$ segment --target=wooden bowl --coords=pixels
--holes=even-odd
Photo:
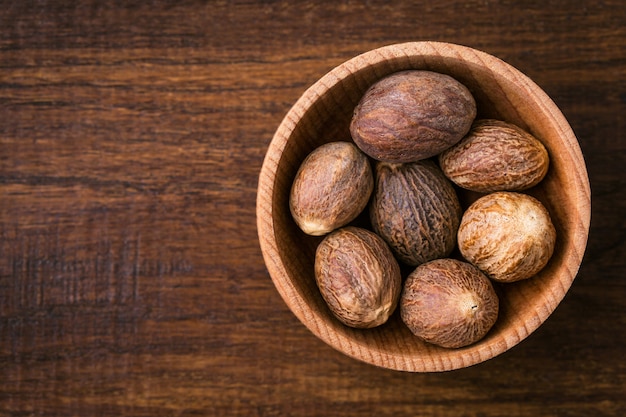
[[[257,224],[260,243],[266,266],[278,291],[290,309],[307,328],[319,338],[344,354],[377,366],[398,370],[420,372],[446,371],[466,367],[492,358],[516,345],[540,326],[556,308],[572,284],[581,262],[586,245],[590,221],[590,188],[584,160],[577,140],[565,118],[550,98],[532,81],[510,65],[488,54],[460,45],[431,42],[414,42],[387,46],[364,53],[336,67],[308,89],[289,111],[275,133],[266,155],[259,178],[257,201]],[[511,122],[529,131],[544,143],[551,157],[551,165],[545,180],[528,192],[541,200],[550,212],[558,234],[555,252],[546,268],[533,278],[512,284],[498,285],[501,306],[499,319],[484,339],[463,349],[446,349],[421,342],[404,325],[397,310],[386,324],[374,329],[354,329],[341,324],[329,311],[316,286],[313,267],[315,249],[321,238],[304,235],[292,220],[288,204],[291,183],[300,164],[309,152],[327,141],[351,140],[348,127],[354,108],[367,88],[374,82],[391,73],[407,69],[423,69],[449,74],[467,86],[477,101],[478,117],[491,117]],[[461,200],[469,201],[472,197],[461,195]]]

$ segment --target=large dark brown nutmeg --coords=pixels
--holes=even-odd
[[[353,140],[365,153],[378,160],[398,163],[416,161],[434,156],[461,140],[469,130],[476,115],[476,103],[470,91],[462,84],[448,75],[429,71],[410,70],[395,73],[377,82],[368,89],[355,109],[350,128]]]
[[[412,163],[400,164],[377,162],[375,172],[375,187],[370,204],[370,217],[373,228],[389,245],[399,260],[409,265],[414,266],[438,258],[448,256],[453,250],[456,244],[456,235],[460,222],[462,212],[456,192],[451,183],[443,174],[437,165],[429,159]]]
[[[403,289],[400,302],[401,319],[414,334],[427,342],[448,348],[457,348],[473,344],[485,336],[497,320],[499,308],[499,299],[489,279],[476,267],[468,263],[452,259],[438,259],[419,266],[408,276]]]
[[[328,234],[317,248],[315,260],[315,277],[322,296],[333,314],[343,323],[349,326],[359,328],[371,328],[385,323],[397,306],[402,285],[399,265],[385,242],[376,234],[368,230],[355,227],[345,227]]]

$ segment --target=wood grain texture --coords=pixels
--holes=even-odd
[[[284,1],[171,1],[129,2],[0,0],[0,416],[154,416],[165,415],[302,416],[392,414],[400,416],[505,415],[621,416],[625,410],[626,366],[623,360],[626,330],[624,269],[626,265],[625,127],[626,97],[626,12],[621,1],[579,2],[570,0],[513,2],[465,1],[360,3],[351,1],[292,2]],[[305,89],[333,67],[358,54],[385,44],[428,39],[452,42],[483,49],[522,70],[549,94],[566,116],[580,142],[591,181],[593,207],[590,240],[578,278],[557,310],[531,337],[499,357],[470,368],[443,374],[409,374],[380,369],[349,358],[321,342],[294,317],[273,285],[262,258],[256,233],[255,206],[259,171],[275,128]]]

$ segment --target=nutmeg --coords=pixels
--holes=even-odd
[[[297,172],[291,188],[289,204],[292,216],[299,227],[307,234],[320,236],[347,224],[356,218],[365,208],[372,192],[374,183],[372,169],[368,158],[353,144],[349,142],[331,142],[318,147],[309,154],[302,163]]]
[[[418,266],[407,278],[401,295],[400,306],[401,318],[413,334],[427,342],[448,348],[457,348],[473,344],[485,336],[497,320],[499,307],[499,299],[489,279],[479,270],[471,264],[453,259],[438,259]]]
[[[370,218],[374,231],[384,238],[400,261],[412,266],[449,255],[455,247],[456,235],[462,212],[456,192],[450,182],[432,160],[424,160],[411,163],[400,164],[377,162],[375,170],[375,187],[369,207]]]
[[[555,246],[556,232],[548,211],[539,200],[529,195],[513,192],[496,192],[483,196],[476,201],[464,212],[458,232],[458,243],[460,252],[464,258],[479,268],[495,281],[504,282],[514,282],[532,277],[545,267],[552,255]]]
[[[527,189],[539,183],[547,173],[549,164],[549,158],[547,150],[541,142],[529,133],[515,125],[503,121],[490,119],[482,119],[475,122],[470,131],[461,141],[439,155],[440,166],[446,176],[460,187],[474,191],[486,193],[496,191],[517,191]]]
[[[349,226],[334,231],[326,236],[318,246],[315,257],[315,278],[322,296],[331,311],[340,321],[349,326],[359,328],[371,328],[385,323],[396,308],[401,290],[401,278],[399,265],[385,242],[377,234],[365,229]]]
[[[462,84],[450,76],[436,72],[416,70],[409,70],[395,73],[373,84],[365,93],[355,109],[350,127],[350,132],[355,143],[367,154],[377,160],[396,163],[416,161],[434,156],[461,140],[468,131],[476,115],[476,103],[470,91]]]

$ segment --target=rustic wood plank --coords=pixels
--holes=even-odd
[[[348,416],[360,414],[525,416],[529,415],[616,416],[625,414],[626,373],[624,362],[626,236],[624,187],[626,88],[626,12],[621,1],[575,2],[570,0],[511,2],[466,1],[361,3],[352,1],[284,2],[227,1],[67,2],[5,0],[0,8],[0,416],[146,416],[169,415]],[[255,209],[257,178],[268,144],[282,117],[305,89],[331,68],[359,53],[386,44],[426,39],[453,42],[485,50],[511,63],[536,81],[559,105],[577,135],[588,166],[592,191],[592,224],[588,249],[577,280],[559,308],[537,332],[512,350],[484,364],[451,373],[419,375],[379,369],[347,358],[314,337],[290,312],[275,289],[263,263],[256,234]]]

